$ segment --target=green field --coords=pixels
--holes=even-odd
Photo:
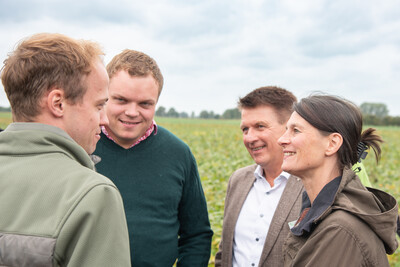
[[[242,134],[239,127],[240,121],[236,120],[229,121],[192,119],[188,120],[182,119],[157,118],[158,124],[167,128],[187,143],[191,148],[196,158],[205,194],[207,199],[210,219],[214,233],[210,263],[213,263],[221,236],[223,215],[224,199],[228,180],[233,171],[239,168],[253,163],[253,162],[242,142]],[[400,174],[399,170],[400,162],[400,128],[396,127],[382,127],[377,130],[385,141],[382,146],[382,158],[378,165],[377,165],[372,151],[364,162],[371,181],[374,186],[390,193],[400,200]],[[400,266],[400,249],[396,250],[395,254],[388,256],[391,266]]]
[[[238,120],[217,120],[183,119],[156,118],[158,124],[167,128],[183,140],[191,147],[192,151],[196,158],[203,186],[207,200],[210,219],[214,234],[212,245],[212,254],[210,259],[210,263],[214,263],[214,257],[217,250],[221,235],[222,227],[224,201],[225,193],[228,180],[233,171],[239,168],[253,163],[242,143],[242,138]],[[375,187],[385,190],[395,196],[398,201],[400,198],[400,174],[399,170],[400,162],[400,128],[382,127],[377,129],[385,141],[382,147],[382,157],[380,163],[376,165],[372,151],[364,162],[371,181]],[[398,249],[394,255],[389,256],[390,266],[400,266],[400,249]],[[10,122],[10,114],[6,113],[0,113],[0,127],[3,128]]]
[[[11,113],[5,112],[0,112],[0,128],[4,129],[10,122],[11,124]]]

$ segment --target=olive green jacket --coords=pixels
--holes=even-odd
[[[315,200],[309,211],[300,224],[293,228],[283,246],[284,266],[389,266],[387,254],[393,254],[397,247],[396,233],[398,210],[397,201],[390,195],[377,189],[370,188],[366,189],[352,170],[346,168],[340,181],[335,179],[338,183],[335,191],[325,186]],[[317,203],[317,199],[322,195],[332,194],[332,203],[327,198]],[[308,198],[303,198],[303,208],[306,208],[304,204]]]
[[[128,234],[122,200],[118,190],[109,179],[95,172],[93,163],[87,153],[61,129],[47,125],[35,123],[13,123],[0,135],[0,266],[71,266],[86,266],[130,266],[130,258]]]

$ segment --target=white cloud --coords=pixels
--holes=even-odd
[[[363,102],[385,102],[392,115],[400,115],[400,108],[397,103],[400,99],[397,87],[400,82],[400,35],[400,11],[396,0],[376,1],[353,1],[341,0],[335,1],[305,0],[263,1],[259,0],[205,1],[130,1],[126,0],[106,1],[16,1],[0,1],[0,58],[2,62],[20,39],[37,32],[60,32],[76,38],[97,40],[105,49],[107,62],[116,54],[126,48],[142,51],[148,54],[158,62],[165,78],[165,86],[158,105],[173,107],[178,111],[194,112],[198,113],[202,110],[211,110],[220,114],[226,109],[234,107],[239,97],[258,87],[266,85],[278,85],[293,91],[300,98],[316,90],[344,96],[359,104]],[[4,92],[0,89],[0,106],[8,105]]]

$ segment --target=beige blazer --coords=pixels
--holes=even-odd
[[[289,231],[288,223],[297,219],[299,215],[301,207],[301,202],[303,187],[302,182],[293,176],[290,176],[277,207],[270,226],[266,239],[260,260],[259,266],[283,266],[283,260],[282,249],[283,243]],[[240,211],[247,196],[255,180],[254,172],[257,166],[256,164],[236,170],[229,179],[225,201],[223,227],[221,241],[219,245],[219,250],[215,256],[215,267],[232,267],[232,262],[233,240],[235,227]]]

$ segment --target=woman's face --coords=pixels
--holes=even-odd
[[[283,148],[284,155],[282,167],[283,170],[301,178],[307,176],[313,175],[319,169],[324,167],[324,162],[326,159],[326,151],[329,146],[329,136],[324,135],[317,129],[310,124],[297,113],[293,112],[287,124],[286,132],[278,139],[278,142]]]

